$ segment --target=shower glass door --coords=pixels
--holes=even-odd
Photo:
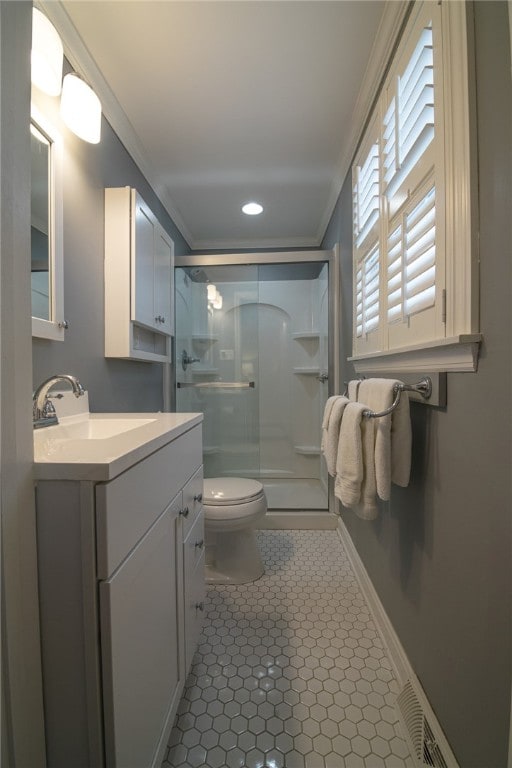
[[[205,477],[236,476],[258,479],[264,484],[270,509],[328,509],[327,474],[320,453],[321,420],[328,391],[328,266],[324,261],[280,264],[195,266],[176,267],[176,411],[203,412],[204,465]]]
[[[203,412],[203,453],[205,477],[227,476],[254,477],[259,474],[259,453],[260,441],[258,383],[259,378],[257,306],[258,302],[257,267],[249,266],[235,267],[219,267],[205,269],[199,268],[176,269],[176,377],[177,382],[176,403],[178,412]]]

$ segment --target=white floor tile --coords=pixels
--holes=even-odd
[[[161,768],[339,768],[408,768],[415,764],[401,735],[393,705],[398,687],[374,623],[338,537],[335,531],[258,531],[258,539],[266,567],[263,577],[250,585],[209,587],[205,624],[170,739],[168,754]]]

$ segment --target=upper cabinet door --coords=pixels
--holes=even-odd
[[[171,354],[170,337],[173,333],[174,245],[172,240],[135,189],[126,187],[105,189],[105,356],[159,362],[169,362]]]
[[[132,272],[135,278],[132,284],[132,320],[152,328],[156,327],[160,330],[155,314],[154,299],[155,222],[152,214],[138,193],[133,189],[133,217],[134,227],[133,231]]]
[[[174,250],[173,243],[161,226],[157,224],[154,234],[154,301],[155,317],[157,321],[157,327],[162,331],[172,335],[174,330],[173,316],[171,299],[174,289]]]

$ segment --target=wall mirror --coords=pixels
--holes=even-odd
[[[60,137],[39,112],[32,106],[30,130],[31,182],[31,289],[32,315],[32,336],[63,341],[65,325],[63,313],[63,264],[62,241],[62,149]]]

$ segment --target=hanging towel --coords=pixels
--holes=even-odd
[[[409,409],[408,393],[402,392],[399,404],[393,413],[377,419],[370,419],[375,425],[375,470],[377,495],[383,500],[389,500],[392,481],[405,487],[409,480],[411,455],[411,431]],[[391,379],[374,378],[365,380],[361,383],[359,390],[359,400],[364,403],[373,411],[382,411],[390,407],[395,397],[394,387],[399,381]]]
[[[331,476],[335,476],[336,470],[336,464],[338,448],[340,428],[343,412],[348,401],[347,397],[340,396],[335,399],[330,411],[327,429],[325,436],[323,451],[327,466],[328,471]]]
[[[352,508],[356,506],[360,499],[364,472],[362,446],[361,418],[366,406],[355,402],[349,402],[345,408],[341,424],[336,469],[335,494],[346,507]]]
[[[325,405],[322,423],[321,446],[321,451],[323,455],[325,450],[327,434],[329,419],[334,402],[338,399],[339,395],[335,395],[328,398]]]
[[[360,502],[355,511],[357,516],[366,520],[372,520],[376,518],[378,514],[378,510],[376,498],[376,476],[374,459],[375,447],[375,420],[363,417],[361,421],[361,431],[363,462],[363,477]]]
[[[349,381],[348,386],[348,396],[349,400],[354,401],[358,401],[358,394],[359,386],[362,380],[357,379]]]

